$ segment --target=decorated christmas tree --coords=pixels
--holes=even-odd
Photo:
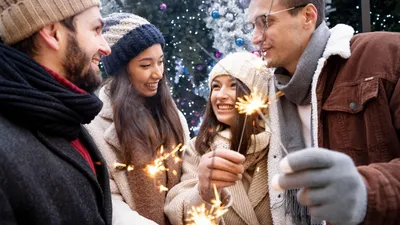
[[[207,10],[207,17],[204,19],[207,23],[207,27],[211,29],[214,39],[213,47],[223,54],[240,51],[251,51],[255,49],[251,42],[251,34],[249,30],[246,30],[245,25],[248,19],[248,8],[250,0],[209,0],[204,2],[204,6]]]

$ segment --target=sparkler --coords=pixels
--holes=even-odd
[[[175,154],[179,151],[183,151],[185,149],[182,147],[182,144],[178,144],[170,153],[164,153],[163,146],[161,146],[160,151],[160,156],[155,159],[151,164],[146,165],[145,169],[144,169],[148,174],[149,176],[154,177],[159,173],[163,171],[168,171],[169,169],[164,166],[164,161],[170,157],[173,157],[175,161],[175,163],[178,163],[181,159]]]
[[[238,97],[238,101],[236,103],[235,108],[237,108],[238,112],[238,113],[243,114],[250,115],[254,113],[259,109],[264,109],[268,108],[269,103],[267,103],[268,99],[268,97],[264,96],[260,93],[257,92],[257,90],[254,90],[250,95],[246,95],[242,98]]]
[[[246,114],[244,122],[245,125],[247,121],[247,116],[257,112],[262,118],[265,122],[267,125],[268,123],[267,119],[262,112],[262,109],[268,109],[268,108],[271,103],[268,96],[263,96],[263,94],[258,92],[255,90],[253,91],[252,91],[250,95],[244,95],[243,98],[237,97],[238,101],[236,102],[235,107],[238,111],[239,114]],[[237,151],[239,151],[242,141],[244,133],[245,127],[244,125],[241,135],[239,143],[239,146]],[[275,98],[279,98],[279,97],[283,96],[283,92],[279,91],[275,94]]]
[[[162,145],[160,148],[160,153],[159,151],[160,156],[155,159],[152,163],[145,165],[147,166],[143,169],[152,177],[154,177],[159,173],[163,171],[169,171],[167,170],[169,169],[164,166],[164,161],[170,157],[174,158],[175,163],[179,163],[181,161],[180,157],[175,154],[179,151],[181,151],[182,152],[185,148],[186,147],[181,145],[183,144],[179,144],[169,153],[164,153],[164,149]],[[123,163],[115,162],[114,163],[114,168],[119,169],[126,169],[128,172],[134,170],[134,165],[128,165]],[[173,173],[176,177],[177,173],[174,169]]]
[[[189,217],[185,220],[187,223],[187,225],[217,225],[217,219],[227,212],[228,210],[224,208],[223,207],[215,184],[212,186],[214,187],[214,191],[215,199],[211,201],[212,205],[210,209],[206,209],[204,202],[201,206],[197,207],[192,207],[190,211],[188,213]]]

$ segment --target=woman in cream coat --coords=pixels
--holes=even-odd
[[[169,170],[163,171],[152,177],[145,172],[146,165],[150,165],[159,154],[159,149],[163,146],[165,152],[170,152],[176,146],[189,140],[189,133],[186,121],[173,102],[164,69],[164,60],[163,49],[165,42],[161,32],[146,20],[136,15],[125,13],[116,13],[105,17],[104,36],[112,48],[112,53],[102,59],[106,72],[110,77],[104,87],[100,90],[99,97],[104,103],[102,110],[92,123],[88,125],[88,129],[107,162],[110,175],[113,209],[113,225],[142,224],[140,225],[170,224],[163,210],[166,192],[159,192],[161,185],[169,189],[179,182],[181,165],[177,163],[170,157],[162,162]],[[134,166],[132,170],[128,170],[128,166]],[[116,163],[120,163],[118,167]]]

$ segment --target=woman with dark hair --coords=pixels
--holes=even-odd
[[[211,206],[211,200],[215,198],[212,188],[214,183],[228,212],[222,216],[222,222],[229,225],[261,225],[272,224],[268,186],[267,163],[270,133],[263,119],[256,113],[249,115],[239,114],[235,106],[238,97],[242,98],[256,90],[267,97],[269,81],[272,75],[271,71],[265,67],[263,61],[253,54],[246,52],[232,53],[218,62],[212,70],[209,77],[210,94],[203,120],[198,136],[191,140],[188,148],[185,152],[183,159],[181,182],[169,191],[166,202],[165,211],[171,222],[176,225],[184,224],[190,215],[189,210],[204,204],[209,210]]]
[[[94,121],[88,127],[90,133],[106,160],[109,169],[113,204],[113,224],[170,224],[163,210],[166,193],[159,190],[165,187],[169,189],[179,182],[181,165],[171,157],[161,161],[166,169],[152,176],[146,170],[146,166],[151,164],[164,153],[169,153],[177,146],[189,140],[189,132],[186,120],[182,114],[177,108],[171,96],[168,81],[164,67],[164,58],[163,49],[165,42],[163,37],[159,30],[145,19],[135,15],[126,13],[114,13],[104,19],[104,36],[110,45],[113,53],[101,59],[109,78],[99,93],[99,98],[103,101],[104,105],[101,111]]]

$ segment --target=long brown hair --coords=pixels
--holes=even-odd
[[[108,93],[109,93],[114,114],[113,116],[116,132],[123,152],[122,159],[125,163],[129,164],[131,159],[131,151],[141,151],[154,156],[157,150],[162,145],[167,148],[169,148],[180,143],[183,143],[184,139],[183,130],[177,108],[171,96],[166,71],[164,71],[163,76],[159,83],[158,89],[156,95],[151,97],[142,97],[130,82],[128,68],[126,67],[121,70],[107,81],[109,85]]]
[[[260,117],[256,114],[248,115],[246,123],[244,123],[246,115],[244,114],[240,114],[236,111],[235,117],[235,121],[234,125],[230,127],[232,137],[230,141],[230,149],[237,151],[240,148],[239,152],[244,155],[247,155],[248,151],[248,148],[251,144],[251,134],[257,134],[264,130],[260,125]],[[203,121],[196,139],[195,143],[195,147],[197,151],[201,154],[206,153],[210,148],[210,146],[219,131],[221,131],[229,127],[229,126],[218,121],[216,116],[212,108],[211,99],[211,95],[213,90],[211,88],[210,93],[203,118]],[[242,82],[236,78],[237,83],[236,94],[236,98],[241,97],[250,93],[250,89]],[[243,138],[239,147],[240,138],[242,133],[243,128],[244,129]]]

